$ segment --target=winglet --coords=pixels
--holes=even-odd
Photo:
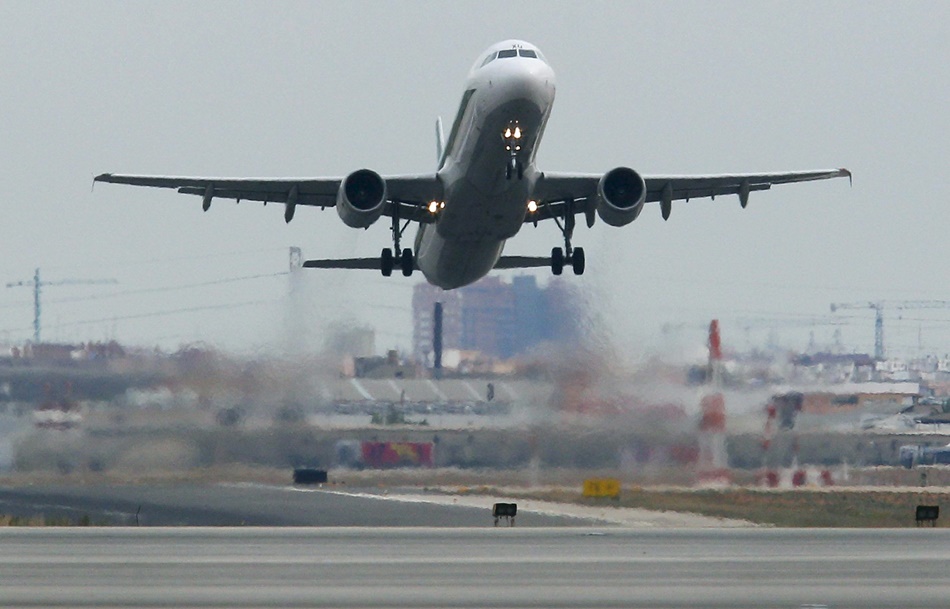
[[[851,171],[845,168],[839,168],[840,175],[849,177],[849,186],[853,186],[853,180]]]

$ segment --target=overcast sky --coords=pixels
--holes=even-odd
[[[384,278],[373,272],[309,271],[305,298],[290,301],[287,276],[222,281],[285,272],[289,246],[300,246],[306,257],[373,256],[390,242],[385,221],[364,232],[346,228],[333,210],[300,209],[291,225],[284,225],[282,207],[219,200],[204,214],[199,199],[164,190],[90,184],[98,172],[124,172],[206,176],[341,176],[365,166],[385,174],[434,170],[434,118],[452,120],[468,70],[482,49],[504,38],[522,38],[540,46],[558,76],[558,94],[538,157],[541,170],[600,172],[625,164],[645,174],[733,172],[847,167],[854,172],[853,188],[844,180],[785,186],[754,195],[743,212],[735,196],[677,204],[666,224],[654,204],[627,228],[579,228],[574,242],[588,251],[587,273],[575,281],[596,304],[621,349],[633,352],[660,342],[662,324],[678,324],[701,345],[700,323],[723,317],[726,345],[765,340],[766,329],[743,330],[729,319],[827,316],[830,302],[950,299],[950,184],[950,2],[664,2],[660,3],[370,2],[0,2],[0,177],[3,181],[0,283],[29,280],[38,266],[45,281],[116,279],[117,285],[51,285],[43,291],[43,339],[62,341],[103,340],[168,348],[198,340],[239,350],[280,348],[287,335],[339,320],[376,326],[379,350],[411,344],[409,297],[420,276]],[[949,309],[888,311],[886,337],[890,353],[950,352]],[[0,343],[21,343],[32,335],[32,295],[28,288],[0,288]],[[561,241],[554,225],[526,229],[505,248],[509,254],[543,255]],[[873,350],[873,312],[858,309],[838,328],[848,349]],[[805,348],[811,328],[782,323],[774,331],[790,345]],[[830,343],[835,326],[814,327],[815,340]]]

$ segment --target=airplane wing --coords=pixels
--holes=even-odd
[[[669,217],[672,200],[684,200],[733,194],[738,194],[742,207],[746,207],[750,191],[769,190],[772,185],[847,177],[851,180],[851,173],[845,168],[794,172],[753,173],[721,175],[665,175],[644,176],[646,187],[645,202],[660,202],[664,219]],[[540,219],[565,216],[565,205],[571,205],[575,214],[592,212],[596,201],[598,184],[603,174],[574,174],[545,172],[539,180],[535,192],[538,202],[538,212],[527,217],[525,222],[532,222]]]
[[[285,218],[288,222],[292,219],[296,205],[318,206],[322,208],[335,206],[337,194],[344,178],[214,178],[117,174],[106,173],[95,177],[93,181],[140,186],[176,189],[179,193],[201,196],[203,200],[203,209],[207,210],[214,198],[234,199],[239,202],[243,200],[282,203],[286,205]],[[437,176],[433,174],[384,176],[387,192],[387,204],[382,214],[390,216],[397,212],[401,219],[422,222],[432,222],[434,217],[425,210],[428,201],[442,199],[442,186]]]

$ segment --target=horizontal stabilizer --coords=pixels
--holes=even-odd
[[[338,269],[357,269],[374,270],[379,271],[381,264],[379,258],[352,258],[350,259],[312,260],[305,261],[302,267],[309,268]]]
[[[551,257],[513,256],[502,256],[494,266],[495,269],[541,268],[551,267]]]

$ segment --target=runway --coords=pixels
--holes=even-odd
[[[372,489],[302,487],[252,484],[192,484],[176,483],[147,485],[40,485],[0,488],[0,514],[29,518],[39,515],[75,522],[86,516],[95,524],[157,526],[255,526],[398,527],[430,526],[441,527],[483,527],[492,524],[491,511],[492,499],[486,498],[463,506],[415,501],[388,501],[388,491]],[[583,526],[597,524],[597,519],[573,517],[548,513],[524,512],[517,519],[519,527]]]
[[[950,594],[950,531],[940,529],[892,530],[789,530],[769,529],[635,530],[612,528],[465,529],[413,528],[113,528],[20,529],[0,530],[0,606],[9,607],[419,607],[864,607],[945,608]]]

